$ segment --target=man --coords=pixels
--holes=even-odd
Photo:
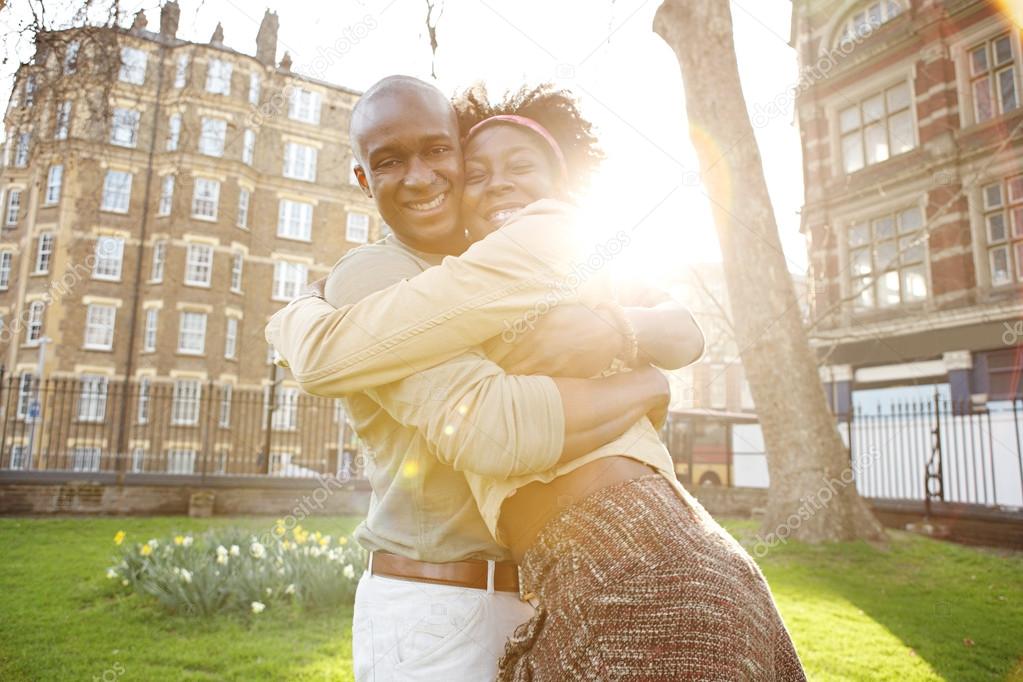
[[[353,655],[357,679],[485,680],[495,677],[497,660],[512,629],[532,616],[531,607],[518,598],[516,569],[483,523],[462,471],[504,478],[551,469],[558,461],[587,453],[621,434],[642,415],[665,402],[664,384],[638,372],[598,380],[554,379],[543,376],[509,376],[477,350],[431,368],[408,356],[417,376],[391,384],[385,375],[364,382],[355,393],[344,391],[346,405],[357,432],[371,451],[366,473],[374,490],[369,513],[355,536],[371,554],[370,567],[358,588],[353,626]],[[371,87],[352,110],[351,142],[358,159],[357,178],[395,234],[386,241],[351,251],[335,267],[326,286],[333,303],[353,303],[374,292],[424,272],[447,255],[459,255],[468,245],[458,219],[464,174],[458,127],[450,102],[431,85],[406,77],[391,77]],[[325,352],[305,339],[292,339],[271,324],[267,336],[288,358]],[[592,320],[590,331],[609,364],[620,341],[601,320]],[[540,285],[533,292],[509,285],[506,296],[536,296]],[[390,351],[402,359],[406,351],[397,347]],[[409,399],[421,402],[407,410]]]

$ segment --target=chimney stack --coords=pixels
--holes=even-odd
[[[256,58],[265,65],[273,66],[276,62],[277,40],[277,36],[279,25],[278,18],[276,14],[267,9],[262,20],[257,34],[256,43]]]
[[[175,0],[171,0],[161,7],[160,18],[160,34],[162,38],[172,40],[176,38],[176,33],[178,28],[180,13],[178,2]]]

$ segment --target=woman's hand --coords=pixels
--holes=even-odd
[[[622,348],[623,339],[614,322],[603,313],[579,304],[563,304],[555,307],[538,319],[533,328],[506,340],[513,343],[513,348],[501,363],[507,374],[586,378],[598,375],[609,367]]]

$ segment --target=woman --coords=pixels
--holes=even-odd
[[[501,679],[516,680],[597,677],[604,679],[649,678],[801,679],[804,674],[760,571],[737,543],[677,484],[667,452],[660,446],[660,459],[640,461],[626,454],[601,456],[548,482],[530,482],[503,501],[498,529],[520,564],[525,588],[535,592],[540,604],[537,615],[517,632],[500,664]],[[600,158],[590,126],[567,94],[544,87],[521,92],[492,107],[482,91],[470,91],[455,103],[465,135],[466,185],[463,197],[463,218],[476,240],[496,229],[518,209],[544,198],[566,198],[578,192]],[[588,492],[566,510],[557,503],[565,489]],[[488,355],[502,363],[502,343],[489,342]],[[592,483],[572,486],[573,479]]]

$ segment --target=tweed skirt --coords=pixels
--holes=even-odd
[[[536,594],[540,605],[534,617],[515,631],[500,662],[498,679],[515,682],[560,680],[806,680],[801,663],[759,568],[737,542],[721,528],[691,496],[683,496],[661,476],[653,475],[606,488],[566,508],[546,525],[520,563],[524,588]]]

